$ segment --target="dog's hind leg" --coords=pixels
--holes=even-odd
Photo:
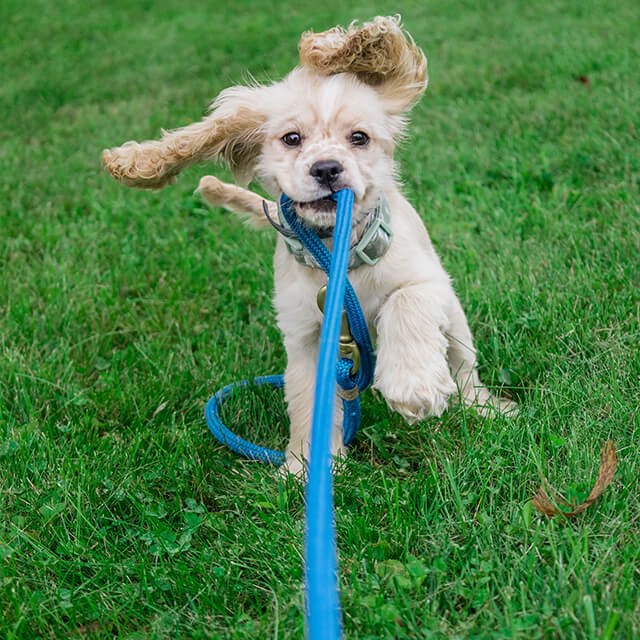
[[[473,406],[481,415],[486,415],[494,409],[504,413],[517,413],[517,405],[513,401],[495,396],[481,383],[477,370],[476,352],[466,317],[458,299],[454,297],[449,316],[450,323],[446,335],[448,342],[447,354],[450,368],[456,382],[462,402],[468,406]]]

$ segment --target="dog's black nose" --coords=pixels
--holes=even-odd
[[[317,182],[328,187],[337,180],[338,177],[344,170],[343,166],[338,162],[334,160],[324,160],[315,162],[310,169],[310,175],[315,178]]]

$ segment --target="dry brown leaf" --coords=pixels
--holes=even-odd
[[[532,499],[533,506],[542,513],[550,517],[560,514],[568,518],[583,512],[599,497],[610,483],[616,470],[617,458],[613,442],[610,440],[602,444],[600,466],[596,481],[586,500],[579,505],[571,504],[553,491],[546,478],[543,477],[543,483],[536,494]],[[555,504],[573,508],[569,511],[560,511]]]

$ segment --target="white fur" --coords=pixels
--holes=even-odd
[[[453,399],[461,398],[468,405],[475,404],[481,413],[492,409],[514,411],[513,402],[494,398],[480,383],[476,370],[475,351],[467,321],[447,275],[441,265],[420,217],[402,194],[394,175],[393,148],[400,131],[399,116],[386,110],[383,96],[348,73],[326,77],[310,70],[296,69],[284,80],[269,87],[260,87],[264,117],[262,146],[254,166],[255,175],[276,199],[284,192],[298,202],[309,202],[329,193],[310,176],[309,167],[318,160],[338,160],[345,169],[336,188],[349,187],[355,192],[354,220],[358,221],[383,193],[390,205],[393,240],[385,256],[374,267],[362,266],[350,272],[350,280],[358,296],[377,347],[377,360],[374,387],[382,393],[391,408],[399,412],[409,423],[442,413]],[[275,305],[279,327],[283,335],[288,361],[285,373],[285,396],[291,423],[286,468],[299,474],[309,456],[310,425],[318,346],[322,316],[316,305],[317,290],[326,283],[325,273],[296,263],[279,237],[275,255]],[[212,204],[245,211],[264,223],[260,197],[208,176],[201,181],[200,192]],[[314,224],[331,224],[335,214],[298,206],[298,213]],[[337,403],[331,453],[343,453],[341,430],[341,402]],[[351,146],[348,136],[357,129],[370,135],[370,143],[364,148]],[[286,147],[280,138],[293,129],[304,137],[300,148]],[[362,225],[355,225],[352,241],[360,234]]]

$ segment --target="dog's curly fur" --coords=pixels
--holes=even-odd
[[[213,103],[214,113],[197,123],[172,131],[164,131],[160,141],[146,141],[141,143],[130,141],[117,148],[103,150],[102,163],[114,178],[131,187],[158,189],[175,182],[177,174],[190,165],[220,159],[234,169],[245,165],[249,155],[259,147],[259,141],[254,139],[256,130],[261,126],[262,120],[253,109],[234,108],[225,110],[223,99]]]
[[[477,377],[475,351],[465,315],[419,216],[400,191],[393,157],[395,145],[406,124],[406,115],[425,90],[427,82],[427,59],[408,33],[403,32],[399,17],[378,17],[368,23],[303,35],[299,46],[301,66],[271,85],[238,86],[225,89],[213,103],[210,114],[201,121],[163,134],[161,141],[131,142],[103,152],[103,165],[115,178],[130,186],[158,189],[174,181],[177,174],[187,166],[209,160],[228,163],[240,183],[258,179],[275,200],[284,192],[293,199],[298,214],[315,227],[333,227],[336,207],[327,196],[346,186],[354,192],[352,243],[361,237],[370,212],[382,197],[390,205],[393,242],[376,266],[359,266],[349,273],[378,349],[374,384],[390,405],[410,422],[442,413],[455,397],[483,412],[493,410],[516,411],[513,402],[493,397]],[[274,262],[275,306],[287,353],[285,393],[291,425],[286,468],[300,473],[308,456],[310,421],[321,318],[315,302],[317,290],[327,281],[324,273],[296,262],[279,237]],[[239,186],[226,184],[212,176],[202,177],[198,189],[207,202],[243,214],[258,226],[268,226],[260,196]],[[332,441],[333,455],[342,451],[341,421],[342,409],[338,402]],[[313,167],[328,162],[339,169],[335,177],[321,179]],[[267,205],[274,216],[278,206],[271,200]]]
[[[323,74],[353,73],[365,83],[383,88],[386,97],[397,105],[397,111],[402,112],[420,98],[427,86],[427,60],[421,49],[416,45],[411,36],[403,31],[399,16],[391,17],[376,17],[373,21],[360,26],[354,23],[346,30],[338,26],[319,34],[309,31],[302,35],[299,45],[300,63]]]

